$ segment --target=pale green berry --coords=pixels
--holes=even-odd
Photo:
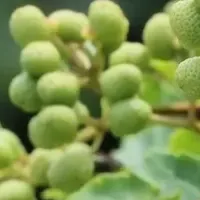
[[[174,4],[173,5],[170,11],[170,20],[173,30],[181,43],[185,48],[189,49],[193,49],[200,48],[200,13],[196,7],[195,4],[194,0],[186,0],[182,1],[178,1]]]
[[[149,121],[152,113],[152,109],[148,103],[138,98],[133,98],[122,101],[121,101],[113,105],[110,110],[110,114],[109,118],[110,128],[112,132],[115,136],[122,137],[127,135],[134,134],[145,128]]]
[[[37,78],[46,73],[54,71],[59,70],[62,62],[61,57],[57,49],[51,42],[45,41],[35,41],[37,42],[32,42],[27,45],[21,52],[20,59],[20,63],[23,69],[23,70],[27,71],[30,75]]]
[[[0,184],[0,199],[3,200],[36,200],[35,193],[35,192],[31,185],[24,181],[15,179],[10,179],[5,181]]]
[[[133,64],[141,68],[145,68],[148,67],[150,57],[149,54],[147,47],[140,43],[136,42],[124,42],[118,49],[111,54],[110,59],[109,61],[110,65],[124,64],[125,63]]]
[[[78,100],[80,92],[80,86],[78,78],[73,74],[68,72],[64,72],[56,71],[55,72],[51,72],[44,75],[40,78],[37,84],[37,90],[40,97],[44,104],[48,105],[49,104],[62,104],[70,106],[74,106],[75,102]]]
[[[155,58],[166,60],[173,58],[175,54],[175,42],[176,38],[173,32],[170,24],[169,17],[167,13],[156,13],[148,20],[144,28],[143,33],[143,37],[144,43],[147,47],[151,56]]]
[[[68,194],[69,194],[78,190],[79,189],[92,178],[94,171],[94,160],[92,152],[90,147],[87,145],[83,143],[73,143],[66,147],[66,148],[63,154],[57,161],[53,162],[48,171],[48,178],[50,185],[54,188],[60,189]]]
[[[72,108],[62,105],[51,105],[53,106],[48,106],[42,109],[36,116],[32,118],[28,125],[29,135],[30,140],[33,144],[35,147],[50,149],[58,147],[68,143],[70,143],[75,139],[78,126],[78,120],[76,115]]]
[[[63,10],[58,10],[49,15],[49,19],[54,23],[55,23],[57,33],[60,37],[62,39],[65,41],[70,42],[83,42],[84,40],[83,33],[85,28],[88,27],[89,22],[87,17],[85,14],[78,12],[73,11],[68,9],[61,9]]]
[[[129,98],[135,95],[139,92],[142,80],[142,74],[140,70],[135,66],[131,64],[120,64],[112,67],[103,72],[100,77],[100,87],[103,95],[107,98],[110,103],[115,103],[115,102]]]
[[[48,40],[50,39],[51,29],[50,24],[48,24],[47,20],[44,14],[38,7],[31,5],[27,5],[18,8],[13,12],[10,18],[9,25],[10,31],[13,38],[16,42],[18,44],[23,47],[30,43],[31,42],[41,40]]]
[[[128,31],[129,27],[129,23],[123,12],[119,6],[120,5],[118,5],[112,1],[108,0],[96,0],[91,3],[89,7],[88,16],[89,18],[91,31],[93,35],[94,39],[100,42],[103,48],[103,49],[106,53],[110,53],[120,47],[120,46],[127,38]]]
[[[11,102],[17,107],[25,112],[31,113],[39,111],[42,105],[42,103],[37,93],[36,88],[36,81],[25,72],[22,72],[14,77],[11,82],[9,86],[9,97]]]

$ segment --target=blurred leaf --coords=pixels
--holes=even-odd
[[[170,61],[161,60],[153,59],[150,64],[153,69],[157,71],[160,75],[169,80],[174,80],[175,71],[177,67],[177,63],[175,61],[169,60]]]
[[[167,152],[168,150],[168,144],[170,136],[172,129],[164,126],[154,126],[146,129],[135,135],[123,138],[120,149],[116,151],[113,153],[113,157],[120,162],[127,168],[131,170],[131,172],[138,175],[144,179],[153,182],[152,178],[148,173],[145,168],[144,164],[144,160],[147,153],[148,152],[152,149],[156,149],[163,152]]]
[[[174,84],[169,82],[169,81],[153,76],[152,74],[150,75],[145,74],[143,80],[143,84],[142,89],[140,94],[141,98],[142,98],[155,107],[164,106],[175,103],[182,100],[185,100],[185,98],[180,90]]]
[[[41,198],[44,200],[63,200],[66,196],[66,194],[61,191],[57,189],[51,188],[49,188],[45,190],[41,193]]]
[[[172,194],[179,192],[181,193],[181,200],[192,200],[199,199],[200,197],[200,157],[191,157],[187,155],[176,156],[161,152],[155,151],[151,151],[145,159],[145,168],[147,173],[157,182],[157,186],[160,186],[161,194],[165,195]]]
[[[73,194],[66,199],[69,200],[103,200],[123,200],[121,199],[128,200],[140,200],[138,199],[145,200],[154,200],[155,193],[153,188],[150,185],[126,172],[121,172],[119,173],[113,173],[96,176],[94,179],[87,184],[79,191]]]

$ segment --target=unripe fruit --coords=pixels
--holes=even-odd
[[[200,136],[196,133],[189,130],[183,129],[184,130],[180,130],[172,134],[171,138],[170,139],[169,145],[169,149],[172,153],[179,154],[185,153],[200,154]]]
[[[85,124],[89,118],[90,116],[90,112],[86,105],[85,106],[82,102],[78,101],[77,101],[74,107],[74,110],[77,116],[78,120],[80,124]]]
[[[120,64],[112,67],[103,72],[100,77],[100,85],[103,96],[105,96],[111,104],[121,100],[129,98],[133,96],[139,91],[142,79],[142,75],[140,70],[135,66],[131,64]]]
[[[37,90],[40,97],[44,104],[48,105],[49,104],[62,104],[70,106],[73,106],[78,99],[79,98],[80,90],[80,86],[78,78],[73,74],[68,72],[54,71],[56,72],[51,72],[44,75],[40,78],[37,84]]]
[[[5,143],[9,145],[12,150],[13,156],[13,160],[17,160],[18,159],[22,156],[26,154],[26,151],[23,145],[20,140],[15,133],[9,130],[4,128],[0,128],[0,135],[1,141],[3,141]]]
[[[175,78],[178,85],[182,90],[185,94],[188,99],[192,101],[200,98],[200,57],[192,57],[194,58],[189,58],[179,64],[178,68],[176,70]]]
[[[200,47],[200,13],[196,7],[195,4],[194,0],[187,0],[185,1],[177,1],[172,7],[170,11],[170,20],[173,30],[181,43],[185,48],[190,49],[195,49]]]
[[[40,9],[32,5],[25,5],[27,6],[20,7],[15,10],[12,14],[10,18],[9,25],[10,31],[13,38],[20,46],[24,46],[33,41],[44,40],[48,40],[50,37],[51,29],[49,24],[48,24],[45,16]]]
[[[37,148],[39,149],[35,149],[30,155],[30,163],[29,167],[30,177],[31,183],[36,186],[44,186],[48,185],[47,172],[51,163],[58,159],[61,154],[62,156],[62,151],[60,150],[49,150],[43,149]]]
[[[141,68],[144,68],[148,66],[150,57],[149,56],[148,50],[143,44],[136,42],[124,42],[118,49],[111,54],[109,64],[110,62],[110,65],[124,64],[125,63],[133,64]]]
[[[144,101],[138,98],[133,98],[131,99],[125,100],[117,103],[112,106],[110,112],[109,120],[110,124],[110,128],[112,132],[115,136],[121,137],[132,134],[135,134],[146,126],[150,118],[152,111],[151,107]]]
[[[36,81],[32,78],[25,72],[22,72],[14,77],[11,82],[9,86],[9,97],[11,102],[17,107],[21,109],[25,112],[31,112],[29,113],[36,112],[41,109],[42,103],[37,93],[36,88]]]
[[[20,59],[20,63],[23,69],[28,72],[31,76],[35,77],[39,77],[45,73],[54,71],[59,70],[62,62],[61,57],[58,51],[55,46],[51,43],[47,41],[38,41],[28,44],[21,52]]]
[[[28,183],[24,182],[25,181],[10,179],[12,180],[9,180],[5,181],[0,184],[0,199],[3,200],[34,200],[36,199],[33,188]]]
[[[93,2],[90,5],[88,13],[89,21],[90,21],[91,31],[94,35],[94,39],[98,40],[102,45],[103,49],[106,53],[110,53],[115,50],[126,40],[129,27],[129,23],[127,19],[124,15],[123,12],[119,6],[113,2],[109,0],[97,0]]]
[[[48,106],[44,108],[34,117],[30,120],[28,127],[29,133],[29,137],[31,141],[36,147],[49,149],[58,147],[65,144],[65,143],[69,143],[73,141],[76,135],[78,125],[78,121],[75,112],[70,108],[66,106],[62,105],[51,105],[53,106]]]
[[[56,188],[60,189],[68,194],[69,194],[76,191],[88,181],[92,178],[94,170],[94,161],[93,157],[92,152],[89,146],[83,143],[73,143],[66,148],[63,154],[57,161],[53,162],[48,171],[48,177],[50,185],[54,188]]]
[[[49,16],[50,21],[52,21],[57,27],[57,33],[64,41],[71,42],[82,42],[84,41],[83,34],[82,34],[85,27],[88,27],[88,23],[89,24],[87,16],[85,14],[81,13],[66,9],[62,9],[54,12]]]
[[[144,28],[143,33],[143,37],[144,43],[147,47],[152,57],[160,59],[167,60],[173,58],[173,57],[175,53],[175,40],[176,38],[174,34],[170,25],[169,18],[168,14],[164,13],[157,13],[152,16],[147,22]]]

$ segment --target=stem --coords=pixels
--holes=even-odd
[[[188,119],[192,126],[193,125],[194,125],[196,121],[196,107],[195,102],[191,102],[190,105],[188,112]]]
[[[92,149],[94,153],[98,151],[103,141],[104,137],[104,133],[99,132],[98,135],[97,134],[93,141],[92,145]]]
[[[76,141],[83,142],[83,141],[85,142],[89,141],[96,136],[98,132],[97,131],[95,127],[89,126],[79,131],[78,135],[77,133]]]

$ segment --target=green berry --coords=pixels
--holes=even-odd
[[[0,199],[3,200],[34,200],[36,199],[33,188],[28,183],[24,182],[25,181],[10,179],[12,180],[9,180],[5,181],[0,184]]]
[[[148,66],[150,57],[149,56],[148,50],[143,44],[136,42],[124,42],[118,49],[111,54],[109,63],[111,64],[109,65],[114,65],[127,63],[135,65],[141,68],[145,68]]]
[[[9,96],[10,100],[15,106],[19,108],[25,112],[31,112],[29,113],[36,112],[41,109],[42,103],[37,93],[36,88],[36,81],[32,78],[25,72],[24,72],[15,76],[12,80],[9,86]]]
[[[90,112],[86,105],[84,105],[81,101],[77,101],[74,107],[74,110],[77,116],[78,120],[80,124],[85,124],[90,116]]]
[[[53,162],[48,171],[48,179],[50,184],[53,188],[57,188],[60,189],[68,194],[69,194],[76,191],[82,187],[80,186],[82,186],[92,178],[94,170],[94,161],[93,157],[92,152],[89,146],[83,143],[73,143],[66,148],[63,154],[57,161]]]
[[[59,70],[62,62],[61,57],[58,51],[55,46],[51,43],[47,41],[35,41],[37,42],[32,42],[27,45],[21,52],[20,58],[20,62],[23,69],[28,72],[31,76],[35,77],[39,77],[45,73],[54,71]]]
[[[79,98],[80,90],[80,86],[78,78],[73,74],[72,73],[56,71],[55,72],[51,72],[44,75],[39,79],[37,86],[37,90],[40,97],[44,104],[62,104],[70,106],[73,106],[78,99]]]
[[[178,154],[185,153],[200,154],[200,136],[196,133],[189,130],[183,129],[181,129],[172,134],[172,135],[170,139],[169,146],[170,151],[173,153]]]
[[[157,13],[152,16],[147,22],[144,28],[143,33],[143,37],[144,43],[147,47],[151,56],[155,58],[166,60],[173,58],[173,57],[175,53],[175,36],[170,25],[169,17],[167,13]]]
[[[49,150],[43,149],[37,148],[39,149],[35,149],[30,155],[30,163],[29,167],[30,173],[30,179],[32,184],[36,186],[44,186],[48,185],[47,172],[51,163],[58,159],[62,152],[61,150]]]
[[[181,43],[185,48],[190,49],[195,49],[200,47],[200,13],[196,8],[194,1],[195,0],[188,0],[184,1],[178,1],[174,4],[173,5],[170,11],[170,20],[173,30]]]
[[[82,34],[85,27],[88,27],[88,23],[89,24],[87,16],[85,14],[66,9],[61,9],[63,10],[58,10],[52,13],[49,17],[50,20],[56,24],[57,28],[57,33],[64,41],[71,42],[82,42],[84,41],[83,34]]]
[[[1,128],[0,131],[0,137],[2,141],[10,146],[12,150],[13,155],[13,159],[16,160],[20,158],[21,157],[26,154],[26,150],[22,143],[15,133],[10,130],[3,128]]]
[[[34,117],[33,117],[29,123],[28,127],[29,133],[29,137],[34,146],[41,148],[44,148],[49,149],[58,147],[67,143],[69,143],[73,141],[76,136],[78,121],[75,112],[70,108],[66,106],[62,105],[51,105],[53,106],[48,106],[44,108]]]
[[[29,43],[33,41],[44,40],[48,40],[50,37],[51,30],[50,26],[47,21],[45,16],[42,11],[38,8],[32,5],[25,5],[27,6],[20,7],[15,10],[12,14],[10,18],[9,25],[10,31],[13,38],[16,42],[18,44],[23,47],[27,45]]]
[[[115,50],[126,40],[129,27],[129,23],[127,19],[124,15],[123,12],[119,6],[115,3],[109,0],[96,0],[90,4],[88,14],[89,19],[91,28],[91,32],[94,34],[94,38],[102,44],[103,49],[106,53],[110,53]]]
[[[200,98],[200,57],[192,57],[194,58],[189,58],[180,63],[177,69],[176,68],[176,73],[175,78],[178,85],[182,90],[185,94],[188,99],[193,101]]]
[[[110,128],[112,132],[115,136],[122,137],[127,135],[134,134],[141,130],[146,126],[149,121],[152,111],[150,105],[149,105],[144,101],[138,98],[132,98],[117,103],[112,106],[110,112],[109,120],[110,126]]]
[[[110,103],[114,103],[121,100],[129,98],[135,95],[139,91],[142,80],[142,75],[140,70],[135,66],[131,64],[120,64],[112,67],[103,72],[100,77],[100,85],[103,95],[107,98]]]

